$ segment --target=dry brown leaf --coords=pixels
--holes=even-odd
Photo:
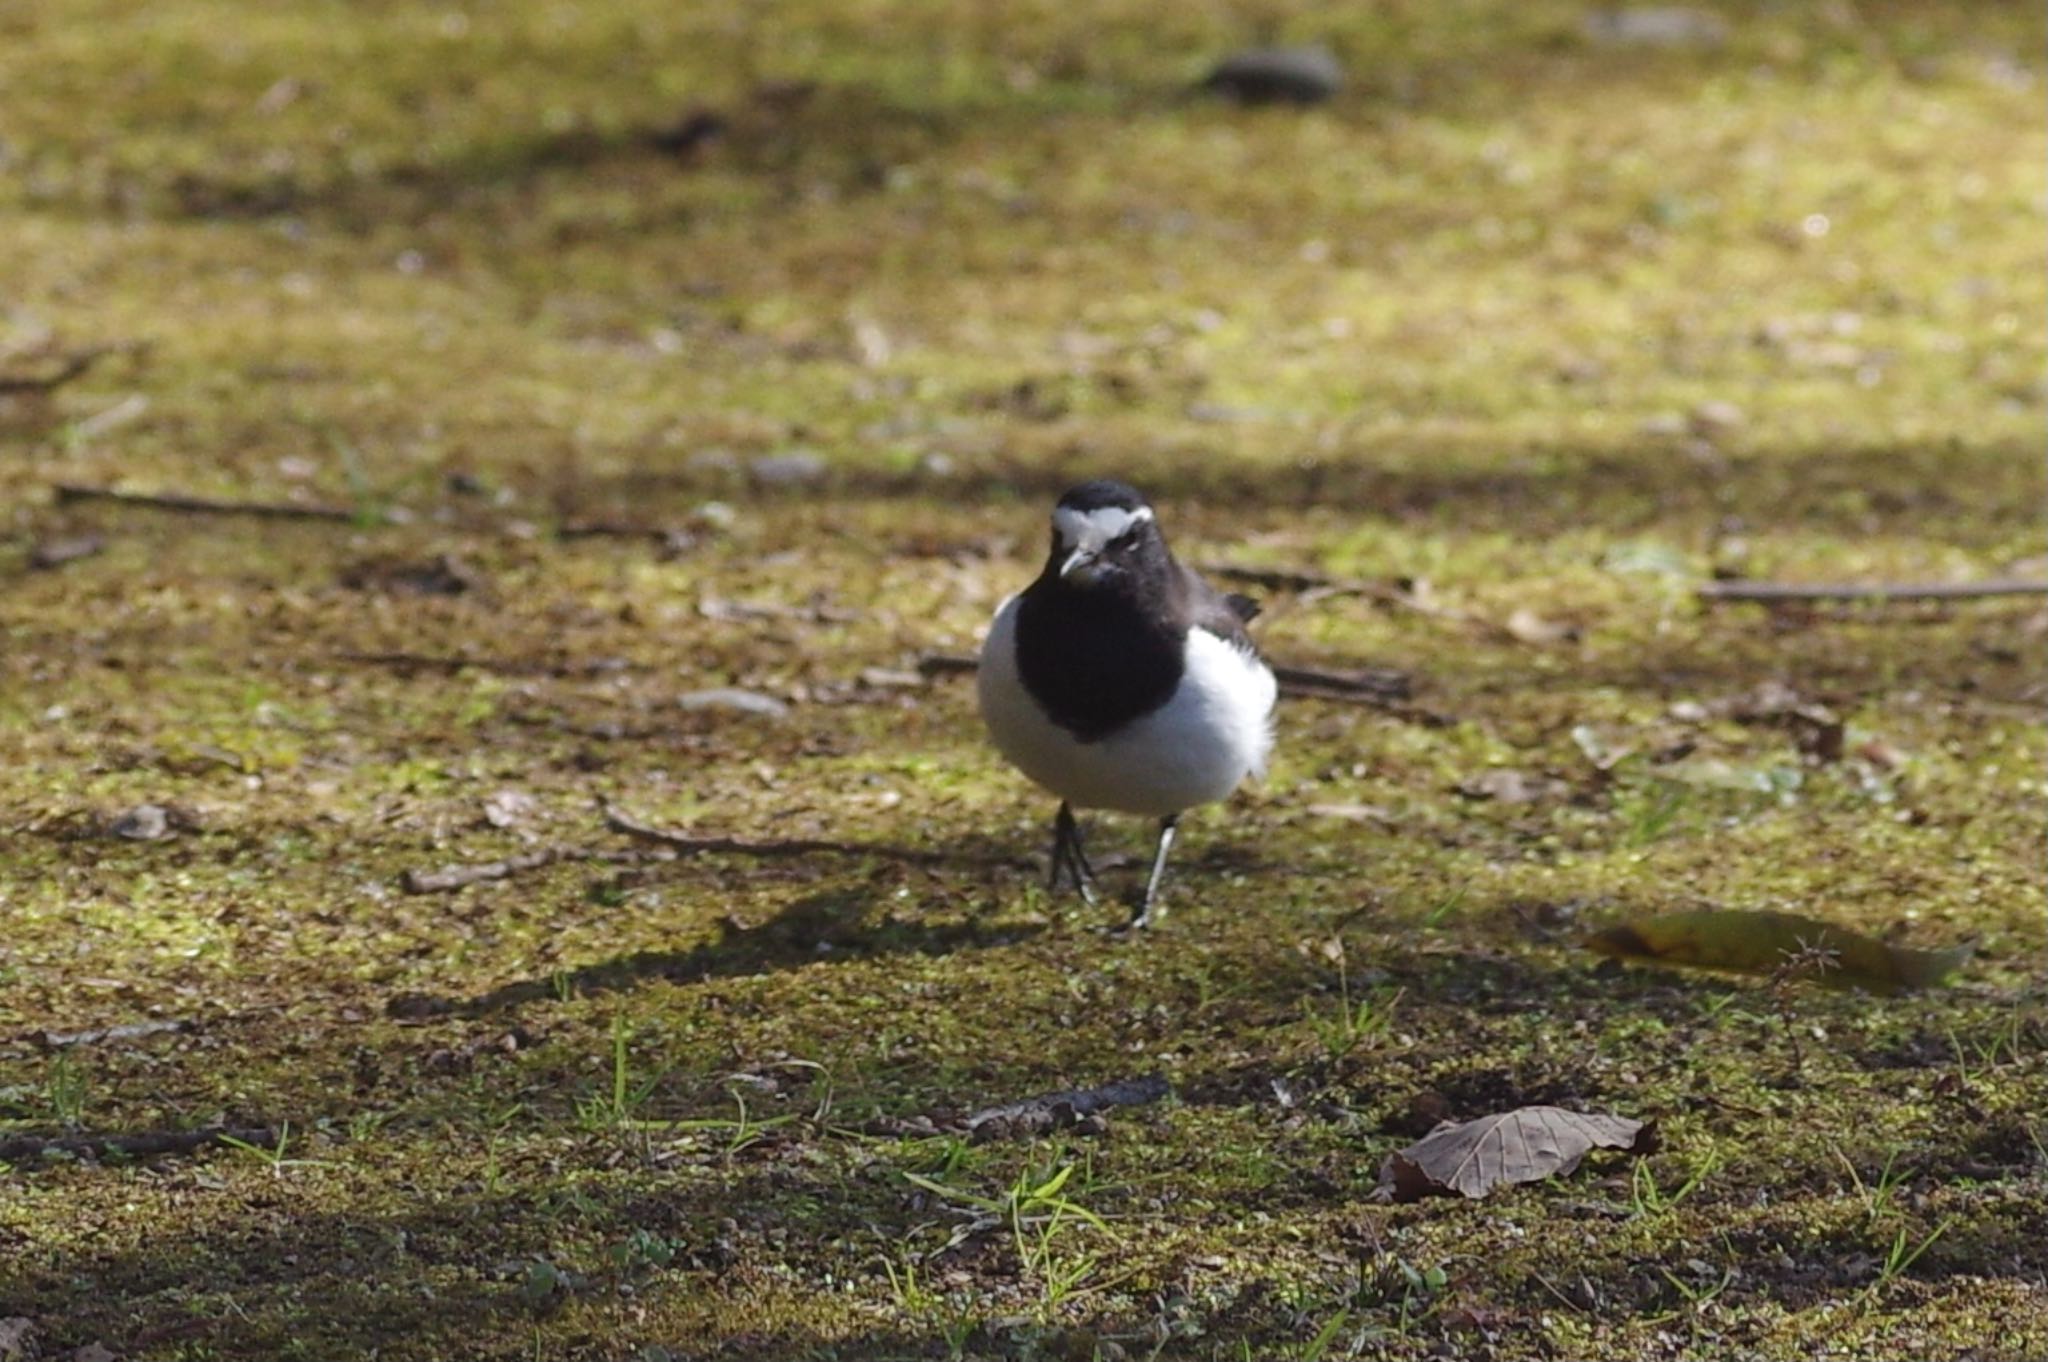
[[[1564,782],[1549,777],[1509,768],[1492,768],[1460,783],[1456,789],[1462,796],[1477,800],[1492,800],[1505,804],[1528,803],[1563,794],[1568,788]]]
[[[1655,1145],[1654,1124],[1611,1115],[1580,1113],[1540,1104],[1461,1123],[1440,1125],[1423,1139],[1389,1156],[1380,1169],[1381,1186],[1397,1201],[1412,1201],[1427,1195],[1457,1195],[1480,1199],[1496,1186],[1535,1181],[1572,1171],[1593,1148],[1621,1148],[1633,1154],[1647,1153]]]
[[[1837,987],[1865,987],[1888,993],[1937,985],[1971,954],[1967,947],[1932,952],[1899,947],[1811,918],[1780,912],[1706,909],[1665,915],[1609,928],[1586,939],[1587,948],[1617,959],[1763,975],[1786,972]]]

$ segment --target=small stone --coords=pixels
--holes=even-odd
[[[729,503],[714,500],[702,503],[692,511],[692,522],[713,531],[728,531],[738,522],[738,513]]]
[[[78,560],[94,556],[103,551],[106,542],[96,534],[41,541],[32,548],[28,556],[29,567],[38,570],[50,570]]]
[[[729,450],[714,447],[691,454],[683,463],[684,470],[692,474],[729,474],[738,472],[741,467],[739,459]]]
[[[1198,88],[1249,104],[1291,103],[1305,105],[1325,102],[1343,89],[1345,75],[1341,62],[1329,48],[1321,45],[1244,50],[1225,58],[1203,79]]]
[[[538,801],[530,794],[514,789],[501,789],[484,800],[483,815],[486,822],[496,828],[509,829],[528,821],[538,809]]]
[[[1674,49],[1719,47],[1728,38],[1728,24],[1721,16],[1705,10],[1682,6],[1642,6],[1595,10],[1586,15],[1582,27],[1585,36],[1594,43],[1614,47],[1644,47]]]
[[[1512,612],[1504,627],[1511,636],[1521,642],[1539,645],[1568,641],[1576,638],[1579,632],[1575,627],[1547,619],[1528,607],[1521,607]]]
[[[677,697],[678,706],[686,710],[726,710],[779,719],[789,713],[787,704],[776,698],[759,692],[727,687],[687,692]]]
[[[164,807],[153,804],[141,804],[127,810],[115,818],[108,826],[108,831],[114,836],[128,840],[145,841],[158,840],[168,836],[172,826],[169,814]]]
[[[804,449],[794,449],[780,454],[763,456],[753,460],[748,467],[750,477],[758,485],[773,487],[795,486],[816,483],[824,478],[828,470],[827,461],[815,451]]]
[[[26,1317],[17,1316],[0,1319],[0,1362],[30,1362],[39,1352],[36,1336],[37,1331],[35,1321]]]
[[[1746,417],[1742,409],[1731,402],[1717,400],[1702,403],[1691,412],[1688,423],[1691,433],[1704,437],[1722,434],[1740,427],[1745,423]]]

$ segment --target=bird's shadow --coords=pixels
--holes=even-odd
[[[491,1015],[549,999],[565,1000],[628,990],[655,979],[679,983],[780,972],[824,960],[905,954],[946,955],[955,951],[1013,944],[1042,932],[1042,925],[1015,922],[996,930],[973,920],[936,924],[891,919],[868,921],[880,897],[873,888],[835,889],[799,896],[768,922],[750,926],[729,917],[719,923],[715,937],[689,949],[643,951],[502,984],[468,997],[415,992],[397,995],[387,1003],[386,1013],[401,1020],[419,1021]]]

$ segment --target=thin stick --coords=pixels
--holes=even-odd
[[[1410,677],[1392,669],[1369,668],[1352,671],[1332,671],[1312,668],[1276,665],[1272,668],[1282,694],[1300,698],[1314,698],[1342,702],[1363,703],[1407,713],[1407,707],[1398,704],[1411,694]],[[927,677],[971,674],[979,669],[976,658],[949,654],[925,654],[918,659],[918,671]]]
[[[131,507],[201,515],[244,515],[264,518],[317,520],[350,523],[388,523],[391,518],[385,513],[314,504],[281,503],[219,500],[180,493],[140,493],[68,483],[57,483],[52,488],[60,505],[81,501],[105,501]]]
[[[103,345],[81,350],[64,357],[56,369],[45,375],[0,375],[0,395],[28,393],[48,393],[84,375],[101,359],[109,355],[139,348],[132,345]]]
[[[1003,1138],[1030,1137],[1077,1124],[1106,1109],[1119,1106],[1148,1104],[1164,1098],[1172,1091],[1163,1074],[1155,1073],[1136,1078],[1114,1081],[1089,1089],[1060,1091],[1031,1098],[1024,1101],[981,1110],[965,1117],[962,1125],[974,1143]]]
[[[1890,583],[1800,584],[1737,580],[1708,582],[1699,586],[1696,593],[1705,601],[1753,601],[1757,602],[1850,600],[1916,601],[1988,598],[2048,594],[2048,581],[2007,578],[1970,583]]]
[[[1333,577],[1305,570],[1252,568],[1221,564],[1204,564],[1198,570],[1212,576],[1282,591],[1305,593],[1355,595],[1386,605],[1465,626],[1505,642],[1518,639],[1513,630],[1471,612],[1432,601],[1417,591],[1397,584]]]
[[[643,864],[650,861],[674,859],[670,852],[641,852],[582,847],[552,846],[494,861],[450,864],[435,870],[408,869],[400,876],[400,884],[406,893],[419,894],[452,892],[472,884],[499,881],[559,863]]]
[[[1353,579],[1342,579],[1307,570],[1250,567],[1215,563],[1196,564],[1197,570],[1204,575],[1279,591],[1293,592],[1316,591],[1363,595],[1383,599],[1390,599],[1407,596],[1396,585]]]
[[[57,1153],[79,1156],[102,1156],[109,1153],[134,1157],[190,1152],[216,1143],[232,1141],[263,1148],[274,1148],[278,1143],[278,1132],[272,1127],[246,1128],[215,1126],[189,1131],[151,1131],[125,1135],[108,1133],[53,1136],[22,1136],[0,1140],[0,1162],[16,1163]]]
[[[545,676],[565,678],[603,676],[633,669],[631,665],[616,659],[602,659],[582,664],[564,664],[393,651],[383,652],[342,651],[333,655],[341,661],[366,665],[386,666],[402,670],[432,670],[452,674],[470,670],[500,675],[527,676]]]
[[[1411,681],[1407,674],[1393,669],[1371,668],[1342,672],[1290,666],[1273,665],[1273,671],[1283,693],[1330,698],[1341,695],[1358,696],[1377,702],[1405,701],[1411,694]]]
[[[800,857],[819,854],[885,858],[920,865],[965,864],[1012,866],[1030,864],[1018,858],[931,850],[878,843],[851,842],[829,839],[778,839],[755,841],[720,836],[694,837],[643,822],[608,806],[605,811],[605,824],[611,831],[672,849],[684,855],[732,854],[766,859]]]
[[[450,865],[434,871],[406,870],[399,880],[404,891],[411,894],[450,892],[472,884],[506,879],[524,871],[541,868],[572,857],[559,848],[543,848],[533,852],[490,862]]]
[[[186,1033],[196,1030],[198,1023],[190,1018],[150,1020],[69,1032],[45,1031],[31,1033],[29,1038],[41,1047],[51,1050],[104,1043],[130,1041],[164,1033]]]

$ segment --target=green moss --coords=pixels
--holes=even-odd
[[[2028,601],[1781,614],[1696,604],[1691,587],[1716,567],[1787,579],[1952,579],[2039,569],[2040,15],[1996,6],[1729,7],[1725,46],[1642,52],[1590,43],[1575,6],[830,6],[272,6],[181,0],[149,6],[35,4],[0,19],[9,258],[0,373],[38,343],[148,342],[45,398],[0,397],[0,919],[0,1125],[121,1130],[291,1122],[282,1160],[224,1148],[149,1165],[51,1160],[5,1173],[0,1292],[57,1353],[97,1341],[128,1357],[1187,1356],[1581,1357],[2030,1357],[2048,1353],[2044,1186],[2039,609]],[[1164,931],[1136,943],[999,860],[1037,853],[1048,809],[983,747],[966,686],[858,683],[960,649],[1034,566],[1048,493],[1104,469],[1148,485],[1189,557],[1427,581],[1428,611],[1342,594],[1271,600],[1262,638],[1289,661],[1403,666],[1447,729],[1311,702],[1289,704],[1266,785],[1188,823]],[[1950,990],[1886,1000],[1600,968],[1574,945],[1583,928],[1700,903],[1791,910],[1978,954]],[[1465,1117],[1536,1100],[1657,1118],[1661,1151],[1471,1203],[1376,1203],[1376,1166],[1443,1106]],[[703,832],[864,840],[969,853],[935,868],[878,857],[557,863],[441,896],[401,893],[402,874],[555,845],[607,848],[602,803]],[[1159,1070],[1176,1098],[1111,1116],[1109,1135],[986,1145],[877,1135],[882,1122]],[[1327,109],[1253,113],[1176,97],[1215,52],[1254,39],[1334,43],[1357,80]],[[52,502],[59,480],[343,506],[360,524],[211,520]],[[1816,761],[1788,728],[1684,715],[1774,679],[1826,703],[1847,722],[1845,760]],[[793,701],[782,720],[679,710],[677,692],[735,684]],[[1506,805],[1457,793],[1489,766],[1555,777],[1556,798]],[[728,135],[680,161],[645,138],[701,105],[727,114]],[[472,589],[423,597],[358,568],[462,560]],[[104,819],[145,800],[180,811],[176,836],[141,844],[101,836]],[[52,1052],[35,1037],[157,1016],[192,1029]],[[746,462],[797,445],[824,457],[820,482],[758,488]],[[49,573],[20,566],[36,538],[99,532],[107,551]],[[678,548],[553,533],[590,520],[686,530]],[[1500,628],[1521,609],[1572,633],[1528,644]],[[1143,829],[1105,819],[1096,848],[1141,857]],[[1028,1194],[1069,1168],[1056,1225]]]

